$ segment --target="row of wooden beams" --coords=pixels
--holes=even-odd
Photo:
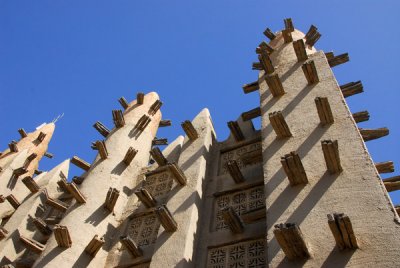
[[[345,98],[353,95],[358,94],[363,92],[363,86],[360,80],[355,82],[351,82],[340,86],[342,93]]]
[[[22,181],[27,188],[33,193],[39,192],[40,188],[33,178],[31,176],[27,176],[23,178]]]
[[[277,73],[274,74],[269,75],[265,75],[265,80],[274,98],[275,97],[281,96],[286,93],[285,92],[281,81]]]
[[[68,248],[72,246],[72,241],[69,232],[68,228],[65,226],[59,225],[55,225],[53,229],[56,241],[59,247],[66,248]]]
[[[308,59],[308,56],[306,51],[305,44],[303,39],[300,39],[295,41],[294,40],[293,45],[294,49],[298,62],[302,62]]]
[[[324,157],[328,171],[332,174],[339,173],[343,170],[341,166],[339,152],[338,141],[336,140],[323,140],[321,143]]]
[[[85,248],[85,252],[91,256],[91,257],[95,257],[95,256],[102,246],[104,245],[105,241],[103,237],[99,238],[98,234],[97,236],[96,234]]]
[[[76,156],[73,156],[70,160],[71,163],[84,170],[87,171],[90,169],[90,164],[82,159]]]
[[[113,210],[115,206],[117,201],[120,194],[120,191],[115,188],[110,187],[107,193],[104,205],[104,208],[110,212],[113,212]]]
[[[283,157],[281,157],[281,163],[286,174],[289,180],[290,185],[293,186],[300,184],[306,184],[308,183],[308,179],[305,171],[299,156],[296,152],[295,153],[294,151],[289,154],[287,154]]]
[[[351,222],[348,216],[342,213],[338,214],[337,212],[333,214],[327,214],[328,219],[328,223],[337,245],[340,250],[347,249],[354,249],[358,248],[358,244],[353,229]]]
[[[240,141],[244,140],[244,136],[242,131],[241,130],[238,122],[236,121],[229,121],[227,124],[232,134],[236,141]]]
[[[292,223],[288,223],[284,224],[279,224],[275,225],[275,228],[273,232],[277,241],[282,249],[286,256],[289,260],[304,259],[310,258],[311,255],[302,233],[300,229],[296,224]]]
[[[315,64],[313,60],[309,60],[302,65],[302,69],[309,85],[314,84],[319,82],[319,79]]]
[[[163,103],[159,100],[156,100],[150,107],[148,113],[150,115],[154,115],[161,107]]]
[[[100,122],[98,120],[93,126],[102,136],[107,137],[110,132],[111,131]]]
[[[222,209],[222,214],[225,224],[228,225],[229,229],[235,234],[242,233],[244,232],[244,224],[242,220],[238,214],[237,214],[233,208],[229,206],[229,207]]]
[[[329,102],[327,97],[316,97],[315,100],[315,102],[320,120],[321,124],[323,125],[332,124],[334,121],[334,119]]]
[[[311,25],[311,26],[305,37],[306,41],[306,45],[310,46],[310,47],[314,46],[316,42],[320,39],[321,35],[318,31],[316,27],[313,25]]]
[[[247,94],[258,90],[259,89],[259,85],[258,81],[253,81],[255,82],[252,82],[248,84],[246,84],[242,86],[243,90],[244,93]]]
[[[157,216],[161,224],[167,233],[168,232],[174,232],[176,231],[178,227],[177,223],[173,218],[173,217],[171,213],[165,205],[162,205],[155,210]]]
[[[357,112],[352,114],[353,117],[356,123],[367,121],[369,120],[370,116],[368,111],[360,111],[362,112]]]
[[[151,119],[148,115],[144,114],[142,116],[137,122],[135,126],[135,128],[141,131],[143,131],[146,127],[151,121]]]
[[[359,128],[360,133],[363,138],[364,141],[368,141],[376,139],[389,135],[389,129],[385,127],[383,128],[371,129],[367,129]]]
[[[257,107],[253,109],[246,112],[243,112],[241,115],[243,121],[247,121],[258,117],[261,116],[261,111],[260,107]]]
[[[112,115],[114,124],[116,128],[120,128],[124,126],[125,124],[124,116],[122,111],[118,109],[119,110],[112,110]]]
[[[330,67],[334,67],[341,64],[348,62],[350,60],[349,57],[348,53],[344,53],[339,55],[331,57],[332,58],[328,59],[328,63]]]
[[[184,131],[191,141],[192,141],[196,140],[199,136],[198,132],[197,131],[194,127],[191,121],[187,120],[183,122],[182,123],[181,125]]]
[[[290,130],[283,116],[281,111],[277,111],[275,112],[269,113],[269,118],[271,125],[275,132],[278,138],[282,138],[291,137],[292,135]]]

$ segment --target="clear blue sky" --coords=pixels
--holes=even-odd
[[[372,128],[386,126],[390,128],[390,136],[366,144],[376,162],[390,160],[395,161],[396,175],[400,169],[399,120],[400,89],[399,85],[400,1],[261,1],[257,0],[169,1],[60,1],[30,1],[0,0],[0,119],[2,123],[0,141],[4,149],[11,140],[19,137],[17,129],[22,127],[29,131],[44,122],[49,122],[60,114],[66,114],[58,123],[48,151],[55,153],[55,158],[42,160],[40,169],[48,170],[66,158],[77,155],[91,162],[96,153],[90,149],[91,142],[102,137],[91,127],[97,119],[112,127],[111,110],[120,107],[117,100],[121,95],[132,101],[138,91],[157,91],[164,103],[162,110],[164,118],[173,119],[173,127],[160,129],[158,136],[172,140],[182,132],[179,122],[193,118],[204,106],[210,109],[219,140],[224,140],[228,134],[227,121],[236,119],[242,112],[256,107],[259,103],[257,93],[243,95],[241,85],[256,80],[257,72],[251,70],[251,63],[256,59],[255,46],[265,39],[262,33],[267,26],[278,32],[283,26],[283,18],[292,17],[296,28],[305,32],[314,23],[322,34],[316,48],[337,53],[349,52],[351,59],[349,63],[334,68],[339,84],[362,79],[365,93],[346,99],[352,112],[368,109],[371,115],[370,121],[359,125]],[[394,203],[400,203],[400,192],[392,195]],[[73,168],[70,175],[79,175],[79,170]]]

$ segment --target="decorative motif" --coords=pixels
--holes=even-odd
[[[238,164],[240,169],[256,164],[257,163],[250,163],[246,165],[242,162],[241,157],[244,154],[248,152],[259,150],[261,149],[261,142],[254,142],[256,143],[249,144],[233,150],[225,152],[221,154],[220,164],[219,171],[219,175],[222,175],[228,173],[228,171],[226,167],[226,163],[230,160],[236,160]]]
[[[171,190],[173,182],[173,178],[171,172],[167,171],[151,175],[146,178],[143,183],[144,188],[146,188],[153,196],[153,197],[158,199],[159,200],[165,198],[168,192]]]
[[[253,210],[265,206],[265,199],[263,186],[259,186],[249,189],[240,191],[230,194],[220,196],[215,199],[215,209],[216,221],[214,226],[214,230],[221,230],[229,228],[224,221],[221,210],[229,206],[230,206],[240,215],[250,210]]]
[[[230,267],[228,268],[246,267],[257,268],[266,267],[265,255],[265,244],[264,239],[258,239],[260,240],[255,240],[237,243],[232,245],[209,249],[208,254],[208,262],[207,267],[212,268],[221,268]]]
[[[155,243],[157,236],[160,224],[157,216],[153,213],[150,214],[136,217],[132,219],[128,228],[128,234],[135,242],[139,246],[146,246]]]

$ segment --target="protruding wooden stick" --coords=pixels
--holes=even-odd
[[[48,236],[49,235],[52,233],[52,230],[49,225],[44,222],[43,219],[39,218],[34,218],[29,215],[32,221],[32,222],[39,231],[40,232],[44,235]]]
[[[165,119],[167,120],[161,120],[159,124],[159,127],[165,127],[173,125],[171,124],[171,120]]]
[[[23,178],[22,181],[27,188],[33,193],[34,193],[38,192],[40,188],[33,178],[31,176],[27,176]]]
[[[104,126],[101,122],[97,121],[93,126],[102,136],[107,137],[110,132],[110,130]]]
[[[105,159],[107,158],[108,154],[108,153],[105,142],[103,141],[98,140],[95,144],[96,144],[96,148],[99,152],[100,158],[104,160]]]
[[[121,110],[112,110],[113,121],[116,128],[120,128],[124,126],[125,124],[124,116]]]
[[[5,237],[6,239],[7,234],[9,233],[4,227],[0,226],[0,241],[2,241]]]
[[[21,204],[15,197],[13,194],[11,194],[7,196],[6,199],[15,210],[18,209],[18,208]]]
[[[271,41],[275,39],[276,37],[276,36],[272,31],[270,28],[265,28],[267,29],[263,32],[265,36],[271,40]]]
[[[38,254],[40,254],[44,251],[45,247],[46,246],[33,239],[28,238],[21,235],[20,237],[20,241],[28,248],[34,252]]]
[[[253,109],[246,112],[243,112],[241,115],[243,121],[247,121],[258,117],[261,116],[261,111],[260,107],[257,107]]]
[[[275,225],[274,234],[277,241],[286,256],[289,260],[304,259],[310,258],[311,255],[302,233],[299,227],[294,223],[287,223],[285,224],[279,224]]]
[[[155,199],[148,190],[144,188],[140,188],[139,190],[135,191],[135,193],[139,200],[148,208],[154,207],[157,205],[157,201]]]
[[[170,170],[174,177],[174,179],[179,185],[183,186],[187,184],[187,178],[182,170],[178,167],[176,163],[168,163],[167,165],[169,170]]]
[[[333,57],[329,59],[328,58],[328,63],[330,67],[334,67],[341,64],[348,62],[350,60],[349,57],[348,53],[344,53]]]
[[[253,62],[252,65],[252,70],[263,70],[263,67],[261,63],[259,62]]]
[[[229,121],[227,124],[232,134],[236,141],[240,141],[244,140],[244,136],[239,125],[237,121]]]
[[[244,231],[244,224],[239,216],[232,207],[229,207],[225,208],[221,211],[225,224],[228,225],[228,226],[232,232],[236,234],[245,232]]]
[[[311,26],[305,37],[306,41],[306,45],[310,46],[310,47],[314,46],[316,42],[320,39],[321,35],[318,31],[316,27],[313,25],[311,25]]]
[[[168,232],[174,232],[177,230],[178,226],[172,215],[168,209],[165,205],[161,205],[163,206],[159,206],[155,211],[158,218],[161,224],[167,233]]]
[[[192,141],[196,140],[199,136],[198,132],[197,131],[194,127],[191,121],[187,120],[183,122],[182,121],[181,125],[184,131],[191,141]]]
[[[30,164],[37,156],[37,154],[35,153],[31,153],[26,159],[23,165],[23,167],[27,169]]]
[[[284,41],[285,44],[289,43],[293,41],[292,34],[292,32],[291,31],[287,29],[283,29],[282,32],[281,31]]]
[[[316,97],[315,100],[315,102],[320,120],[321,124],[324,125],[330,124],[334,123],[334,119],[329,102],[327,97]]]
[[[126,165],[130,165],[130,164],[136,155],[138,151],[139,150],[134,149],[133,147],[129,147],[127,151],[123,160],[123,161]]]
[[[120,191],[115,188],[110,187],[107,193],[106,198],[104,205],[104,208],[112,213],[115,206],[119,196],[120,192]]]
[[[260,62],[262,67],[266,74],[272,74],[275,70],[274,65],[273,67],[271,59],[267,53],[263,53],[259,55],[258,56],[259,62]]]
[[[334,58],[334,53],[332,52],[326,52],[324,53],[329,63],[329,59],[330,60]]]
[[[12,142],[8,144],[10,151],[11,152],[18,152],[18,149],[17,142],[13,140],[14,141],[10,141]]]
[[[129,236],[121,236],[120,239],[121,242],[130,253],[131,254],[133,258],[137,258],[143,256],[143,252]]]
[[[299,155],[295,152],[294,151],[289,154],[287,154],[283,157],[281,157],[281,163],[286,174],[289,180],[290,185],[293,186],[300,184],[306,184],[308,183],[308,179],[301,161]]]
[[[241,183],[245,181],[245,179],[236,160],[228,160],[226,164],[227,169],[230,175],[235,182],[236,183]]]
[[[44,140],[47,134],[43,133],[45,132],[40,132],[37,138],[38,141],[41,142]]]
[[[78,185],[82,184],[83,180],[84,182],[84,177],[74,176],[72,179],[73,182]]]
[[[48,190],[44,189],[43,193],[45,197],[45,203],[50,206],[62,212],[65,212],[67,210],[68,206],[64,203],[59,200],[54,199],[49,196],[47,191]]]
[[[152,146],[167,145],[168,145],[168,141],[167,138],[159,138],[155,137],[152,141]]]
[[[315,64],[313,60],[309,60],[302,65],[302,69],[307,80],[309,85],[314,84],[319,82],[319,79],[318,74],[316,69]]]
[[[368,141],[376,139],[389,135],[389,129],[385,127],[383,128],[371,129],[367,129],[359,128],[360,133],[363,138],[364,141]]]
[[[20,176],[23,174],[24,174],[28,171],[26,167],[23,166],[23,167],[18,168],[13,171],[13,175],[18,178]]]
[[[164,156],[161,151],[158,147],[153,147],[150,152],[151,155],[154,160],[156,161],[159,166],[163,166],[167,164],[168,162],[166,158]]]
[[[277,97],[282,95],[286,93],[285,92],[278,74],[274,73],[276,74],[266,75],[264,76],[265,80],[266,81],[269,88],[273,97]]]
[[[148,113],[151,115],[154,115],[161,107],[163,103],[159,100],[156,100],[151,106],[149,109]]]
[[[353,95],[358,94],[363,92],[363,86],[360,80],[355,82],[351,82],[340,86],[342,93],[345,98]]]
[[[274,50],[271,46],[264,41],[259,44],[260,45],[256,48],[256,52],[257,54],[266,53],[271,54]]]
[[[242,220],[245,224],[250,224],[260,220],[266,218],[266,210],[265,206],[249,210],[241,214],[240,216]]]
[[[379,174],[386,173],[391,173],[395,171],[394,167],[394,163],[391,161],[387,161],[385,162],[381,162],[375,163],[375,166]]]
[[[302,39],[298,39],[300,40],[293,41],[293,45],[294,49],[298,62],[300,62],[304,61],[308,59],[308,56],[305,47],[304,40]]]
[[[122,97],[118,99],[119,104],[120,103],[124,110],[126,110],[129,106],[129,105],[125,98],[123,97]]]
[[[39,175],[43,173],[43,171],[41,170],[36,169],[35,171],[34,169],[34,175]]]
[[[384,183],[389,182],[399,182],[400,180],[400,176],[394,176],[389,178],[383,179],[383,181]]]
[[[286,29],[292,32],[294,31],[294,26],[291,18],[288,18],[284,19],[285,30]]]
[[[86,203],[86,199],[77,187],[77,185],[73,182],[69,183],[68,184],[68,190],[71,194],[76,200],[78,203],[82,204]]]
[[[73,156],[70,160],[71,163],[84,170],[87,171],[90,169],[90,164],[82,159],[76,156]]]
[[[342,250],[346,248],[350,249],[354,249],[358,248],[358,243],[354,233],[352,225],[350,220],[348,216],[342,213],[336,213],[327,215],[328,219],[328,223],[337,245],[340,250]]]
[[[292,135],[288,126],[283,116],[281,111],[277,111],[275,112],[269,113],[269,118],[271,125],[273,128],[278,138],[280,138],[291,137]]]
[[[146,127],[151,121],[151,119],[148,115],[144,114],[142,116],[137,122],[135,126],[135,128],[141,130],[139,131],[143,131]]]
[[[85,250],[86,253],[93,257],[95,257],[97,253],[101,248],[104,245],[105,241],[103,237],[99,238],[97,234],[96,234],[89,243],[86,247]]]
[[[387,191],[390,192],[400,190],[400,181],[392,182],[385,182],[384,180],[384,185]],[[400,177],[399,175],[398,177]]]
[[[23,128],[19,129],[18,128],[19,135],[20,133],[21,138],[23,138],[27,137],[27,134]]]
[[[242,86],[243,90],[244,93],[246,94],[259,90],[259,85],[258,81],[254,81],[256,82],[252,82],[248,84],[246,84]]]
[[[353,117],[356,123],[367,121],[369,120],[370,116],[368,111],[360,111],[362,112],[357,112],[352,114]]]
[[[139,92],[138,94],[137,92],[137,104],[142,105],[144,102],[144,94],[143,92]]]
[[[254,150],[243,153],[240,157],[240,159],[244,165],[248,165],[258,163],[263,161],[262,152],[262,151],[261,147]]]
[[[53,229],[56,241],[59,247],[68,248],[72,246],[72,241],[69,232],[68,228],[66,226],[56,225],[55,225]]]
[[[0,203],[5,203],[3,202],[7,199],[2,195],[0,195]]]
[[[328,171],[332,174],[336,173],[340,173],[342,170],[339,153],[338,142],[337,140],[331,141],[333,140],[322,140],[321,143],[324,157]]]
[[[51,159],[55,156],[53,154],[49,152],[45,152],[44,156],[50,159]]]

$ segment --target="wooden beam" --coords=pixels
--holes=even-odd
[[[328,63],[330,67],[334,67],[341,64],[348,62],[350,60],[349,57],[348,53],[343,53],[345,54],[339,54],[341,55],[334,56],[329,59],[328,58]]]
[[[67,210],[68,206],[64,203],[59,200],[51,198],[48,194],[47,189],[45,189],[44,188],[43,193],[45,197],[45,204],[46,204],[62,212],[65,212]]]
[[[129,252],[132,256],[133,258],[137,258],[143,256],[143,252],[129,236],[121,236],[120,239],[121,242]]]
[[[353,229],[351,222],[348,216],[342,213],[327,214],[328,220],[328,224],[334,237],[337,247],[341,250],[346,249],[354,249],[358,248],[358,243],[355,235]]]
[[[110,132],[110,130],[104,126],[101,122],[97,121],[93,126],[102,136],[107,137]]]
[[[331,141],[333,140],[322,140],[321,143],[324,157],[326,165],[328,170],[330,174],[340,173],[342,170],[339,153],[338,141],[337,140]]]
[[[390,192],[400,190],[400,181],[392,182],[385,182],[384,180],[384,185],[387,191]]]
[[[105,241],[103,237],[99,238],[100,237],[96,234],[85,248],[85,250],[84,251],[92,257],[95,257],[97,253],[102,247],[104,245]]]
[[[152,146],[167,145],[168,145],[168,141],[167,138],[159,138],[155,137],[152,141]]]
[[[0,241],[1,241],[5,238],[6,238],[9,232],[2,226],[0,226]]]
[[[86,199],[82,193],[80,191],[77,186],[77,185],[73,182],[67,184],[67,188],[69,192],[75,199],[78,203],[82,204],[86,203]]]
[[[117,109],[118,110],[112,110],[112,115],[114,124],[116,128],[120,128],[124,126],[125,124],[124,116],[121,110]]]
[[[317,108],[318,116],[319,114],[320,121],[322,125],[326,125],[334,123],[334,119],[330,105],[327,97],[316,97],[315,99],[315,103]]]
[[[387,162],[383,162],[375,163],[375,166],[379,174],[386,173],[391,173],[395,171],[394,167],[394,163],[391,161],[385,161]]]
[[[120,191],[115,188],[110,187],[107,193],[105,202],[104,204],[104,208],[110,212],[113,212],[113,210],[115,206],[119,196],[120,192]]]
[[[384,183],[389,182],[396,182],[400,181],[400,176],[394,176],[389,178],[383,179],[383,181]]]
[[[169,170],[173,175],[174,179],[176,182],[178,184],[182,186],[188,185],[187,184],[187,178],[182,170],[182,169],[179,168],[176,163],[167,163],[167,166]]]
[[[149,115],[153,115],[156,114],[156,113],[161,107],[163,103],[159,100],[156,100],[150,107],[148,113]]]
[[[253,109],[246,112],[243,112],[241,115],[243,121],[247,121],[258,117],[261,116],[261,111],[260,107],[257,107]]]
[[[284,41],[285,44],[289,43],[293,41],[292,34],[292,32],[291,31],[287,29],[284,29],[281,31]]]
[[[226,164],[226,167],[230,175],[235,182],[236,183],[240,183],[245,182],[245,179],[236,160],[228,160]]]
[[[310,47],[314,46],[316,42],[320,39],[321,35],[318,31],[316,27],[313,25],[311,25],[311,26],[305,37],[306,41],[306,45],[310,46]]]
[[[288,18],[284,19],[284,21],[285,29],[290,31],[291,32],[295,31],[294,30],[294,26],[291,18]]]
[[[261,63],[259,62],[253,62],[252,65],[252,70],[263,70],[263,67]]]
[[[44,156],[50,159],[51,159],[55,156],[53,154],[49,152],[45,152]]]
[[[134,149],[133,147],[129,147],[124,157],[123,162],[124,163],[128,166],[132,162],[138,151],[139,150]]]
[[[363,92],[363,86],[360,80],[355,82],[351,82],[340,86],[342,93],[345,98],[353,95],[358,94]]]
[[[144,114],[142,116],[137,122],[135,126],[135,128],[141,130],[139,131],[143,131],[146,127],[151,121],[151,119],[148,115]]]
[[[142,204],[148,208],[151,208],[157,206],[157,202],[156,200],[147,189],[143,188],[138,189],[140,190],[135,191],[135,193],[138,198],[142,203]]]
[[[237,121],[229,121],[227,124],[232,134],[236,141],[243,141],[245,138]]]
[[[275,70],[275,69],[272,63],[270,56],[266,53],[260,53],[262,54],[258,55],[259,62],[260,62],[262,67],[266,74],[272,74]]]
[[[286,223],[284,224],[279,224],[275,225],[274,234],[277,241],[286,256],[289,260],[306,259],[310,258],[311,255],[302,233],[299,227],[294,223]]]
[[[277,73],[276,73],[269,75],[265,75],[264,78],[270,90],[273,97],[277,97],[281,96],[286,93],[285,92],[283,86],[279,77]]]
[[[373,129],[369,129],[359,128],[360,133],[364,141],[368,141],[376,139],[389,135],[389,129],[385,127],[381,128]]]
[[[273,40],[277,37],[276,36],[270,28],[266,28],[266,29],[263,33],[264,35],[272,41]]]
[[[240,157],[240,159],[244,165],[249,165],[261,162],[263,161],[262,151],[261,146],[260,148],[250,151],[243,153]]]
[[[293,186],[300,184],[306,184],[308,183],[308,179],[303,166],[301,160],[299,156],[296,152],[293,151],[289,154],[287,154],[283,157],[281,157],[281,163],[286,174],[289,180],[290,185]]]
[[[237,214],[233,208],[229,206],[230,207],[225,208],[221,210],[224,221],[227,226],[228,224],[229,229],[235,234],[243,233],[244,231],[244,224],[239,215]]]
[[[128,109],[129,105],[125,98],[124,97],[120,97],[118,100],[118,101],[123,108],[124,110]]]
[[[13,170],[13,176],[17,177],[17,178],[23,174],[24,174],[28,171],[26,167],[23,166],[23,167],[18,168]]]
[[[370,116],[368,111],[360,111],[362,112],[357,112],[352,114],[353,117],[356,123],[367,121],[369,120]]]
[[[150,152],[151,155],[154,160],[156,161],[159,166],[163,166],[167,164],[168,162],[166,158],[164,156],[159,148],[160,147],[153,147]]]
[[[65,226],[59,225],[55,225],[53,229],[53,230],[58,247],[67,248],[71,247],[72,245],[72,241],[69,232],[68,228]]]
[[[37,230],[44,235],[47,236],[51,234],[52,234],[53,231],[52,230],[48,224],[44,222],[44,220],[40,218],[34,218],[30,216],[31,219],[33,224],[34,224]]]
[[[27,188],[33,193],[39,192],[40,188],[33,178],[31,176],[27,176],[23,178],[22,181]]]
[[[18,152],[18,149],[17,142],[13,140],[14,141],[10,141],[12,142],[8,144],[10,151],[11,152]]]
[[[191,141],[192,141],[196,140],[199,136],[198,132],[197,131],[194,127],[191,121],[187,120],[183,122],[182,121],[181,125],[184,131]]]
[[[108,155],[108,152],[106,146],[105,141],[101,141],[100,140],[96,141],[96,148],[99,152],[100,157],[102,160],[107,159]]]
[[[171,120],[167,119],[165,120],[161,120],[159,124],[159,127],[165,127],[170,126],[172,125]]]
[[[245,224],[250,224],[255,222],[266,218],[266,207],[265,206],[258,208],[249,210],[241,214],[240,216],[242,220]]]
[[[306,51],[305,44],[303,39],[298,39],[300,40],[293,41],[293,45],[294,49],[298,62],[302,62],[308,59],[308,56]]]
[[[259,85],[258,81],[253,81],[255,82],[252,82],[248,84],[246,84],[242,86],[243,90],[244,93],[246,94],[259,90]]]
[[[319,82],[319,79],[315,64],[313,60],[309,60],[302,65],[302,69],[309,85],[314,84]]]
[[[20,240],[25,246],[26,247],[34,252],[38,254],[40,254],[44,251],[45,247],[46,246],[33,239],[28,238],[24,236],[20,235]]]
[[[82,159],[76,156],[73,156],[70,160],[71,163],[84,170],[87,171],[90,169],[90,164]]]
[[[24,129],[23,128],[19,128],[21,129],[18,129],[19,135],[20,133],[21,138],[24,138],[28,136]]]
[[[270,123],[276,134],[278,138],[284,138],[291,137],[292,135],[290,130],[283,116],[281,111],[274,111],[276,112],[269,113],[269,117]]]
[[[18,208],[21,204],[16,198],[13,194],[8,194],[10,195],[6,196],[6,199],[15,210],[18,209]]]
[[[37,138],[38,141],[41,142],[44,140],[47,134],[43,132],[40,132]]]
[[[138,94],[137,92],[137,103],[138,105],[142,105],[144,102],[144,94],[143,92],[139,92]]]
[[[260,45],[256,48],[256,52],[257,54],[266,53],[271,54],[274,50],[271,46],[264,41],[259,44]]]
[[[161,224],[167,233],[168,232],[174,232],[177,230],[178,226],[172,215],[168,209],[165,205],[160,205],[155,211],[158,218]]]

